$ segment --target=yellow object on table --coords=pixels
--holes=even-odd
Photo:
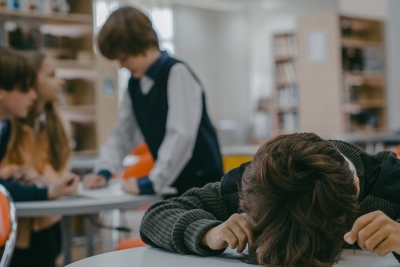
[[[258,146],[254,146],[248,145],[250,146],[240,146],[222,147],[221,152],[222,150],[223,160],[224,172],[226,173],[231,170],[235,168],[240,166],[242,164],[251,161],[256,153],[259,147]]]

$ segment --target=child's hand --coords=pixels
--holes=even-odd
[[[126,192],[131,194],[138,195],[140,194],[140,191],[138,185],[138,180],[135,178],[131,178],[123,181],[122,189]]]
[[[85,175],[83,179],[83,183],[84,189],[89,189],[105,187],[107,184],[107,180],[102,176],[92,173]]]
[[[31,166],[27,165],[24,165],[14,170],[12,177],[15,180],[21,183],[31,185],[36,183],[37,182],[43,183],[42,182],[41,175],[33,168]]]
[[[345,241],[350,244],[354,244],[357,240],[358,245],[363,249],[376,254],[382,257],[392,252],[400,253],[400,224],[394,221],[381,211],[374,211],[376,212],[369,213],[357,219],[350,232],[346,233],[344,237]]]
[[[201,244],[208,247],[213,250],[218,250],[223,249],[228,247],[232,249],[237,248],[237,252],[242,253],[248,243],[249,250],[252,249],[254,237],[252,231],[246,227],[247,223],[247,215],[243,213],[244,214],[234,214],[226,221],[222,224],[218,226],[212,228],[206,233],[202,239]]]
[[[61,180],[56,183],[49,186],[48,189],[48,198],[50,199],[54,199],[58,198],[62,196],[72,195],[77,193],[77,189],[79,180],[79,176],[72,173],[68,173],[68,174],[64,176]]]

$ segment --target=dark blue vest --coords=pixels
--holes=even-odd
[[[128,88],[132,102],[133,110],[142,133],[154,159],[157,160],[158,156],[158,151],[164,139],[166,132],[166,126],[168,110],[168,99],[167,88],[170,71],[172,67],[180,61],[170,57],[165,51],[160,58],[152,65],[146,74],[154,80],[154,84],[148,94],[144,95],[141,90],[139,79],[130,78]],[[189,161],[172,186],[178,189],[179,194],[193,187],[201,187],[210,182],[219,182],[223,174],[221,156],[217,136],[207,113],[204,92],[202,95],[202,114],[192,158]],[[191,70],[191,72],[200,85],[200,82]]]
[[[1,162],[5,155],[7,151],[7,148],[10,137],[11,131],[11,125],[9,120],[7,120],[3,123],[5,124],[0,134],[0,162]]]

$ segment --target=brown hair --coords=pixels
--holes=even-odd
[[[16,89],[22,92],[27,92],[31,90],[35,85],[36,81],[36,71],[32,61],[20,52],[13,50],[13,49],[0,46],[0,89],[8,91],[11,91]]]
[[[350,230],[357,216],[357,206],[356,189],[353,176],[345,159],[333,145],[312,133],[300,133],[279,136],[264,144],[257,153],[253,161],[247,168],[243,176],[241,207],[249,216],[249,227],[256,235],[255,245],[258,249],[258,255],[250,255],[250,261],[269,267],[325,267],[330,266],[339,259],[340,252],[344,242],[343,235]]]
[[[138,9],[131,7],[123,7],[113,12],[109,17],[101,29],[98,35],[98,43],[100,51],[105,57],[112,60],[124,55],[131,55],[136,56],[145,53],[147,49],[154,47],[159,49],[158,37],[152,26],[150,19]]]
[[[43,134],[47,135],[49,141],[50,141],[48,154],[50,163],[56,171],[60,171],[68,162],[71,152],[67,135],[65,131],[65,128],[53,102],[50,102],[45,105],[44,110],[46,121],[44,125],[42,125],[39,132],[36,136],[36,141],[43,136]],[[23,129],[23,125],[28,125],[33,128],[39,115],[36,106],[31,109],[31,110],[26,118],[22,119],[13,119],[13,131],[15,131],[15,143],[11,145],[11,150],[9,154],[11,161],[18,164],[23,164],[23,162],[18,162],[23,158],[21,154],[22,150],[18,148],[20,141],[23,137],[24,132]],[[32,52],[27,55],[32,59],[35,66],[39,71],[46,57],[43,53],[37,52]]]

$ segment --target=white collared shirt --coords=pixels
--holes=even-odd
[[[168,81],[167,89],[168,101],[168,110],[166,126],[166,134],[158,152],[158,158],[148,178],[152,181],[155,192],[159,192],[173,183],[192,157],[202,114],[202,88],[185,65],[181,63],[177,63],[171,69]],[[94,171],[105,170],[115,173],[122,165],[123,158],[137,145],[145,141],[141,132],[133,112],[132,102],[127,89],[124,94],[117,118],[117,120],[110,133],[108,140],[102,147],[100,151],[100,157],[95,167]],[[143,76],[140,80],[141,89],[143,94],[148,94],[155,82],[149,76]]]

